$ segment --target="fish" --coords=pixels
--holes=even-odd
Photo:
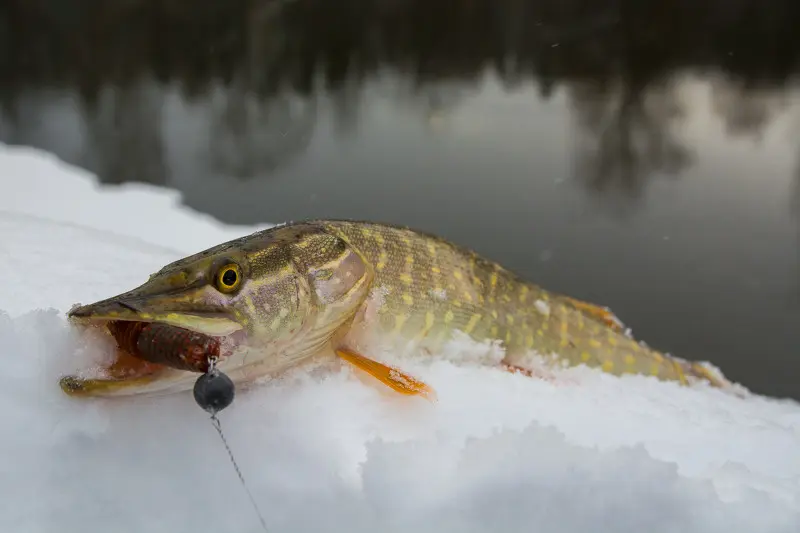
[[[104,329],[118,338],[116,358],[97,376],[63,375],[60,387],[67,395],[99,397],[174,393],[191,389],[202,365],[173,364],[182,357],[142,358],[124,332],[148,332],[150,342],[170,346],[176,330],[194,333],[192,358],[204,354],[202,346],[213,346],[216,368],[228,374],[236,385],[249,385],[313,361],[338,361],[351,365],[359,374],[400,394],[436,399],[436,389],[398,365],[381,360],[381,353],[416,353],[435,358],[449,342],[462,338],[493,347],[495,356],[481,359],[479,363],[535,377],[545,375],[547,368],[584,366],[612,375],[639,374],[688,386],[701,382],[717,388],[730,388],[733,384],[710,364],[686,360],[657,350],[636,339],[615,314],[606,307],[547,290],[469,248],[430,233],[400,225],[370,221],[334,219],[299,221],[276,226],[222,243],[166,265],[139,286],[121,294],[86,305],[77,305],[66,313],[72,324]]]

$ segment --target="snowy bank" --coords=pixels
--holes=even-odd
[[[567,371],[559,384],[443,361],[407,368],[437,388],[438,404],[393,396],[359,381],[347,368],[320,375],[293,374],[243,394],[221,416],[223,428],[271,531],[590,532],[721,532],[797,533],[800,523],[800,404],[758,397],[736,398],[706,388],[688,389],[642,377],[617,378],[582,369]],[[4,376],[0,476],[0,532],[258,532],[260,525],[208,419],[189,396],[117,401],[88,401],[65,398],[56,384],[61,373],[75,365],[74,354],[85,348],[67,326],[63,314],[72,304],[101,298],[136,285],[168,261],[254,229],[225,227],[180,205],[175,194],[152,187],[99,188],[88,175],[32,150],[1,148],[0,174],[8,185],[0,203],[0,273],[6,282],[0,294],[0,359]]]

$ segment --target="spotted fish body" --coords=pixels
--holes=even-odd
[[[262,376],[280,372],[331,351],[398,390],[407,392],[394,376],[399,373],[372,360],[376,346],[405,347],[436,356],[447,342],[459,336],[500,346],[504,365],[530,371],[532,354],[559,366],[587,365],[614,374],[643,374],[683,383],[698,380],[725,387],[729,382],[700,364],[664,355],[629,336],[606,309],[547,291],[474,252],[435,236],[394,225],[340,220],[317,220],[278,226],[222,244],[167,265],[141,286],[122,294],[70,311],[71,319],[99,323],[154,322],[191,330],[218,339],[227,355],[217,365],[237,382],[250,382]],[[107,395],[191,389],[193,379],[174,367],[123,381],[64,379],[61,387],[70,394]],[[415,391],[412,377],[404,376],[405,384]]]
[[[371,283],[371,297],[378,302],[377,319],[366,326],[382,337],[396,338],[402,343],[412,342],[435,353],[460,330],[477,342],[496,341],[505,349],[507,364],[521,368],[529,366],[531,352],[537,353],[561,366],[587,365],[614,374],[642,374],[685,383],[692,378],[718,382],[704,366],[665,355],[647,347],[627,334],[621,327],[611,327],[598,316],[589,312],[574,299],[547,291],[474,252],[437,237],[400,227],[362,222],[330,221],[318,223],[324,230],[340,237],[373,267],[375,275]]]

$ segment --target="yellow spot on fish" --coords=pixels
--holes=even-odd
[[[186,283],[188,275],[182,271],[171,275],[167,279],[167,283],[174,286],[179,285]]]
[[[659,363],[663,363],[664,359],[664,358],[661,354],[657,352],[653,352],[652,355],[655,360]]]
[[[380,271],[384,269],[388,260],[388,255],[385,251],[381,251],[378,262],[376,265],[376,269]]]
[[[507,294],[503,294],[502,299],[503,301],[507,303],[511,301],[511,297]]]
[[[433,266],[432,268],[431,266],[431,271],[436,274],[441,273],[441,271],[439,267]]]
[[[427,246],[428,250],[431,255],[434,256],[436,255],[436,249],[433,243],[429,242],[428,241]]]
[[[519,300],[522,303],[524,303],[527,297],[528,291],[529,293],[529,288],[526,286],[524,286],[520,289]]]
[[[631,354],[626,354],[624,358],[624,361],[626,365],[633,366],[636,362],[636,358]]]
[[[422,329],[417,337],[419,339],[426,337],[433,326],[435,321],[435,317],[434,312],[428,311],[425,316],[425,325],[423,329]]]
[[[454,277],[459,280],[461,280],[463,277],[463,273],[462,275],[461,271],[456,270],[454,273]]]
[[[472,302],[473,300],[471,293],[469,291],[465,291],[463,294],[464,298],[469,302]]]
[[[451,323],[454,318],[454,313],[450,310],[448,310],[445,314],[444,319],[445,323]]]
[[[595,339],[590,339],[589,341],[589,345],[594,348],[598,348],[602,347],[602,343],[598,341]]]
[[[373,232],[371,229],[367,228],[362,228],[361,231],[362,235],[367,238],[369,238],[373,236]]]
[[[544,335],[544,333],[542,329],[538,329],[537,331],[537,335],[541,337],[545,336]]]
[[[613,370],[614,366],[613,362],[611,360],[607,360],[602,363],[602,367],[603,371],[607,372],[611,372]]]
[[[680,364],[677,360],[673,360],[672,362],[677,374],[681,384],[686,385],[687,383],[683,370]]]
[[[407,320],[409,316],[404,314],[400,314],[395,316],[395,331],[399,331],[403,326]]]
[[[588,352],[584,351],[581,354],[581,359],[583,362],[587,362],[590,360],[591,356],[592,355]]]
[[[413,297],[409,294],[405,292],[402,296],[403,301],[408,305],[413,305],[414,301]]]
[[[525,343],[528,348],[530,348],[533,346],[534,340],[534,339],[533,335],[529,334],[528,334],[525,339]]]
[[[382,245],[386,242],[385,241],[382,235],[378,234],[377,233],[374,237],[376,242],[380,245]]]
[[[498,333],[498,327],[495,325],[494,324],[491,328],[491,335],[494,337],[496,337]]]
[[[493,272],[491,275],[490,279],[490,283],[493,288],[496,287],[498,279],[498,277],[496,272]]]
[[[509,314],[506,315],[506,320],[509,326],[513,325],[514,323],[514,319],[513,315]]]
[[[651,364],[650,370],[650,374],[654,376],[657,376],[660,372],[660,366],[659,364],[655,362]]]
[[[459,300],[453,300],[452,303],[453,306],[458,308],[462,307],[463,303]]]
[[[608,339],[608,343],[613,346],[617,346],[618,342],[617,338],[613,335],[609,335]]]
[[[405,259],[406,263],[411,264],[415,263],[414,262],[414,257],[411,255],[407,255]]]
[[[400,280],[407,285],[411,285],[413,283],[413,279],[412,278],[409,274],[404,273],[399,276]]]
[[[470,319],[464,330],[468,334],[472,332],[480,320],[482,316],[483,315],[477,314],[473,314]]]
[[[495,319],[499,318],[498,317],[498,312],[496,310],[492,310],[491,312],[491,316]]]
[[[509,330],[506,331],[505,340],[506,344],[510,343],[512,337],[510,328]]]

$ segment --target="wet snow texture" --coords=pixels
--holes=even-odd
[[[566,373],[557,384],[496,371],[442,362],[406,367],[437,388],[439,404],[398,397],[360,381],[344,367],[317,375],[293,374],[242,394],[220,418],[245,476],[273,532],[361,531],[500,532],[800,532],[800,405],[758,397],[738,399],[704,388],[689,390],[643,377],[616,378],[581,369]],[[104,297],[140,283],[156,268],[182,255],[251,230],[225,228],[176,206],[171,196],[150,187],[108,193],[93,186],[91,178],[33,151],[1,148],[0,172],[13,187],[0,201],[0,275],[5,282],[0,297],[0,370],[3,374],[0,455],[0,532],[258,532],[259,524],[207,416],[192,403],[191,395],[135,401],[76,401],[64,397],[56,385],[59,374],[76,366],[76,353],[98,352],[103,343],[86,346],[66,325],[63,312],[73,304]],[[41,191],[58,190],[60,203],[40,202]],[[150,222],[141,228],[129,222],[144,211]]]

